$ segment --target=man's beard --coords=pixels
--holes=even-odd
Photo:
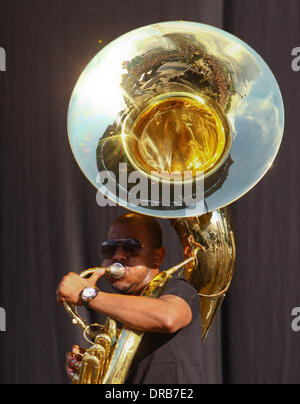
[[[112,287],[118,292],[124,294],[130,293],[131,285],[128,286],[124,285],[113,284]]]

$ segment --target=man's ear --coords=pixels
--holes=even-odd
[[[164,247],[161,247],[154,250],[154,261],[155,267],[159,268],[163,261],[165,257],[166,253],[166,252]]]

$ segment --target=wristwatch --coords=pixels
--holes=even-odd
[[[91,300],[92,300],[98,295],[99,291],[98,287],[94,286],[92,286],[83,289],[80,295],[81,299],[82,302],[84,306],[88,307]]]

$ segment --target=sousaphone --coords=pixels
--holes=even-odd
[[[70,102],[68,116],[68,131],[70,144],[76,161],[86,177],[100,193],[101,199],[139,213],[171,220],[181,239],[184,253],[184,263],[168,271],[144,292],[157,295],[176,268],[199,291],[202,319],[203,341],[229,287],[233,274],[235,258],[235,241],[228,206],[245,194],[263,177],[272,164],[280,146],[284,127],[284,108],[278,84],[266,63],[254,50],[235,36],[214,27],[193,22],[176,21],[154,24],[134,30],[113,41],[99,52],[83,71],[74,89]],[[127,344],[135,330],[123,330],[117,333],[109,318],[99,337],[92,334],[88,325],[81,323],[82,327],[92,340],[92,346],[77,382],[88,383],[123,383],[132,359]],[[99,357],[100,347],[107,346],[107,334],[110,339],[109,355]],[[77,322],[82,321],[68,305],[67,310]],[[90,370],[96,364],[103,369],[92,375]],[[119,358],[127,363],[120,375]],[[136,333],[135,351],[142,336]]]

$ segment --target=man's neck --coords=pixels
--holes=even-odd
[[[159,268],[154,268],[156,269],[150,269],[152,270],[148,272],[142,282],[138,285],[136,289],[132,294],[133,295],[138,296],[136,295],[141,295],[146,286],[159,274]]]

